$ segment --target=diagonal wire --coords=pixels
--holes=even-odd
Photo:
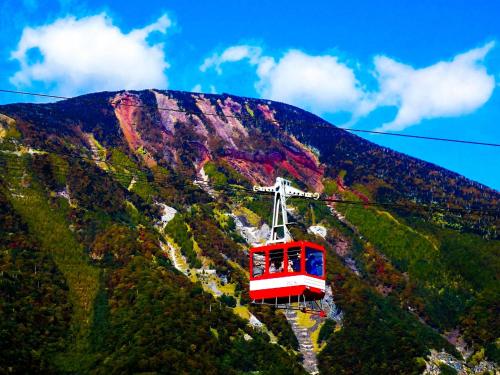
[[[500,147],[500,143],[494,143],[446,138],[397,133],[377,131],[373,130],[354,129],[335,127],[335,128],[350,132],[366,133],[373,134],[393,136],[417,139],[448,142],[466,144],[495,147]],[[117,105],[122,106],[142,108],[150,108],[161,111],[184,113],[192,115],[221,116],[221,114],[217,113],[201,112],[189,111],[180,109],[160,107],[151,105],[126,103],[120,101]],[[24,95],[48,98],[65,100],[74,99],[70,97],[48,94],[23,91],[3,89],[0,89],[0,92],[20,95]],[[225,118],[234,118],[238,119],[245,118],[245,116],[241,116],[222,114]],[[315,126],[333,128],[333,125],[315,124]],[[279,124],[279,121],[273,120],[266,120],[269,122]]]

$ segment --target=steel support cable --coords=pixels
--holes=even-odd
[[[458,208],[446,207],[438,205],[433,205],[417,203],[408,203],[408,204],[389,202],[368,202],[337,199],[327,197],[325,198],[321,198],[316,201],[353,205],[362,206],[375,206],[399,208],[409,209],[422,208],[428,209],[430,207],[444,211],[452,211],[466,213],[478,212],[485,213],[500,214],[500,209],[496,208],[494,209],[474,208]],[[253,194],[264,195],[272,195],[272,192],[255,192],[251,189],[245,189]],[[226,185],[221,185],[221,188],[227,190],[232,190]],[[303,199],[298,196],[296,197],[290,197],[287,199]],[[315,201],[311,201],[313,204]]]
[[[358,129],[354,129],[335,127],[333,125],[319,124],[314,124],[315,126],[320,127],[334,129],[338,129],[350,132],[367,133],[372,134],[385,135],[417,139],[449,142],[494,147],[500,147],[500,143],[495,143],[475,141],[456,139],[436,137],[415,135],[368,130]],[[249,116],[243,116],[229,115],[222,113],[214,113],[189,111],[181,109],[167,108],[144,104],[135,104],[119,102],[117,105],[141,108],[148,108],[161,111],[166,111],[182,113],[193,115],[215,116],[219,117],[223,116],[227,118],[245,119],[248,121],[255,121],[255,119],[249,120]],[[48,98],[54,99],[67,100],[74,99],[74,98],[63,96],[30,92],[4,89],[0,89],[0,92],[21,95],[25,95]],[[266,120],[267,122],[281,124],[278,120]]]
[[[439,206],[427,204],[411,203],[405,204],[390,202],[368,202],[347,200],[324,197],[318,201],[363,206],[376,206],[408,209],[415,208],[429,208],[457,212],[469,213],[473,212],[490,213],[500,213],[500,209],[465,208],[456,208]],[[134,172],[127,173],[116,171],[103,171],[112,177],[118,177],[127,178],[132,181],[149,183],[152,182],[163,182],[162,177],[157,175],[160,173],[154,173],[151,179],[132,174]],[[243,186],[223,184],[225,185],[213,185],[209,184],[209,187],[220,190],[243,192],[250,193],[255,196],[270,195],[275,194],[272,192],[256,192],[249,188]],[[121,165],[125,170],[126,165],[98,159],[74,155],[63,155],[69,158],[81,159],[91,161],[101,162],[114,167]],[[22,165],[14,166],[11,165],[6,168],[25,170]],[[300,199],[302,198],[293,196],[288,199]],[[60,168],[64,168],[64,165],[55,165]],[[27,156],[32,156],[32,154],[24,154]],[[0,156],[6,154],[0,152]],[[139,172],[146,173],[144,170]],[[62,155],[60,153],[56,155]]]

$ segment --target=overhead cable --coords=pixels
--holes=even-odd
[[[495,147],[500,147],[500,143],[496,143],[456,139],[416,135],[370,130],[335,127],[333,125],[319,124],[315,124],[316,126],[323,127],[328,127],[334,129],[339,129],[350,132],[364,133],[373,134],[393,136],[426,140],[439,141],[466,144]],[[181,109],[160,107],[151,105],[127,103],[120,102],[116,105],[121,106],[144,108],[150,108],[161,111],[166,111],[182,113],[193,115],[217,116],[218,118],[221,114],[204,112],[189,111]],[[3,89],[0,89],[0,92],[21,95],[25,95],[48,98],[55,99],[65,100],[74,99],[70,97],[48,94],[23,91]],[[245,118],[245,116],[222,114],[224,117],[229,118],[234,118],[238,119]],[[268,122],[281,124],[278,120],[267,120]]]

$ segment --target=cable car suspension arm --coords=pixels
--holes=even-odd
[[[274,193],[274,200],[272,226],[269,238],[266,244],[272,244],[293,241],[292,237],[287,227],[288,223],[289,225],[287,212],[286,199],[290,197],[297,197],[313,199],[319,199],[319,193],[315,193],[305,192],[291,186],[291,182],[281,177],[277,177],[275,184],[269,187],[253,186],[253,192],[261,192]]]

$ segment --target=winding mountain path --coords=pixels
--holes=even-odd
[[[303,366],[306,371],[311,374],[319,374],[317,358],[314,349],[313,343],[311,339],[311,333],[316,330],[320,320],[316,320],[313,326],[309,328],[302,327],[298,324],[297,319],[297,312],[293,310],[286,310],[285,315],[299,343],[299,350],[303,356]]]
[[[183,262],[179,261],[179,257],[183,258],[182,254],[180,254],[170,242],[165,243],[161,241],[160,240],[160,244],[161,248],[168,256],[173,263],[174,267],[185,275],[189,274],[187,272],[188,268],[187,263],[185,259],[181,259],[184,261]]]

